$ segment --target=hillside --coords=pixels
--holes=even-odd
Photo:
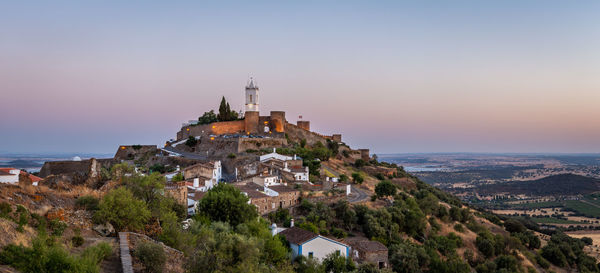
[[[550,176],[536,180],[528,181],[517,181],[480,186],[477,190],[482,193],[491,194],[495,193],[508,192],[515,194],[522,194],[540,196],[578,195],[579,194],[583,195],[592,193],[600,190],[600,179],[593,178],[574,174],[560,174]]]

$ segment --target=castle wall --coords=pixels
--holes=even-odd
[[[114,159],[121,160],[132,160],[136,159],[145,155],[153,155],[157,153],[158,149],[156,145],[121,145],[115,154]]]
[[[362,159],[366,161],[369,161],[370,159],[370,150],[368,149],[359,149],[361,156]]]
[[[252,111],[249,111],[245,112],[245,120],[244,118],[245,130],[246,132],[250,132],[252,134],[258,133],[259,121],[259,112]]]
[[[237,152],[244,152],[249,149],[259,150],[260,149],[267,149],[278,148],[287,145],[287,140],[284,138],[240,138],[238,144]]]
[[[317,142],[322,142],[320,143],[326,144],[326,140],[325,136],[320,135],[310,131],[300,128],[299,127],[295,125],[290,123],[286,123],[286,132],[289,138],[294,141],[298,142],[302,139],[306,140],[308,145],[313,145]]]
[[[281,111],[271,111],[270,114],[271,118],[272,128],[274,128],[274,132],[283,133],[285,132],[285,127],[286,121],[285,116],[285,112]]]
[[[240,133],[245,131],[245,121],[243,120],[235,120],[237,121],[218,122],[210,124],[210,132],[215,135]]]
[[[310,131],[310,121],[297,121],[297,126],[302,129],[309,131]]]

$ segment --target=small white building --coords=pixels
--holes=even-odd
[[[292,227],[277,233],[284,236],[289,243],[292,251],[292,257],[293,259],[300,255],[302,255],[308,258],[313,258],[319,260],[323,260],[328,254],[335,253],[347,258],[350,254],[350,247],[343,243],[337,241],[311,232],[297,227]]]
[[[0,168],[0,183],[17,184],[18,184],[19,180],[19,178],[20,170],[12,168]]]
[[[260,161],[263,162],[273,159],[279,160],[284,162],[287,161],[293,160],[297,160],[298,158],[295,154],[292,158],[292,156],[288,156],[279,154],[276,152],[276,148],[273,148],[273,152],[271,153],[260,156]]]
[[[20,179],[20,175],[22,174],[29,178],[33,186],[38,186],[39,181],[43,180],[41,178],[26,172],[22,172],[18,169],[12,168],[0,168],[0,183],[11,184],[18,184]]]

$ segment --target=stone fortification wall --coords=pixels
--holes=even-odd
[[[321,142],[326,145],[326,140],[328,139],[323,136],[318,134],[301,128],[293,124],[287,122],[286,127],[286,132],[289,138],[293,141],[298,142],[304,139],[306,140],[308,145],[313,145],[317,142]]]
[[[310,131],[310,121],[297,121],[297,127],[298,127],[305,130]]]
[[[39,176],[44,178],[50,175],[59,175],[78,174],[86,176],[90,175],[90,171],[97,172],[102,168],[110,169],[111,166],[118,163],[118,160],[112,159],[95,159],[91,159],[78,161],[53,161],[45,162],[43,166],[40,171]]]
[[[244,125],[245,123],[245,130],[246,132],[250,132],[251,134],[258,133],[259,131],[259,121],[260,117],[259,116],[259,112],[251,111],[247,111],[245,114]]]
[[[142,157],[148,157],[157,154],[159,151],[156,145],[121,145],[115,154],[114,158],[118,160],[136,160]]]
[[[239,138],[238,143],[237,152],[244,152],[249,149],[256,149],[254,150],[266,149],[279,148],[287,145],[287,140],[284,138]]]
[[[202,155],[213,156],[223,156],[227,155],[231,153],[237,153],[238,149],[238,142],[236,138],[216,138],[212,140],[208,137],[202,137],[199,141],[196,147],[195,146],[195,151],[201,151]],[[186,144],[181,144],[184,146]]]
[[[237,121],[215,122],[210,124],[189,126],[182,127],[182,128],[177,134],[177,141],[181,140],[186,139],[190,136],[207,136],[213,134],[213,135],[230,134],[244,133],[246,130],[246,120],[235,120]]]
[[[165,252],[165,256],[167,257],[165,264],[164,272],[168,272],[181,273],[185,272],[183,267],[185,262],[185,258],[183,252],[172,248],[168,246],[161,242],[154,240],[146,235],[130,232],[120,232],[119,234],[121,249],[125,249],[126,248],[133,254],[130,258],[133,264],[133,272],[141,272],[143,268],[140,263],[135,256],[135,251],[136,247],[139,243],[146,242],[150,242],[158,244],[163,248]]]
[[[243,120],[238,120],[234,121],[220,122],[210,124],[210,133],[215,135],[228,134],[243,133],[245,130],[245,121]]]
[[[274,130],[272,131],[279,133],[284,133],[285,131],[285,126],[287,122],[285,118],[285,112],[283,111],[271,111],[270,113],[271,121],[271,125]]]

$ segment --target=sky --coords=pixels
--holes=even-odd
[[[311,128],[324,134],[341,133],[345,142],[355,148],[369,148],[375,153],[487,152],[536,153],[600,153],[600,1],[461,1],[452,1],[133,1],[0,1],[0,153],[113,153],[120,144],[161,144],[175,136],[184,121],[196,119],[205,111],[217,109],[221,96],[225,96],[234,109],[242,109],[245,84],[251,75],[260,86],[261,112],[265,116],[272,110],[285,110],[288,121],[295,123],[299,115],[311,122]]]

